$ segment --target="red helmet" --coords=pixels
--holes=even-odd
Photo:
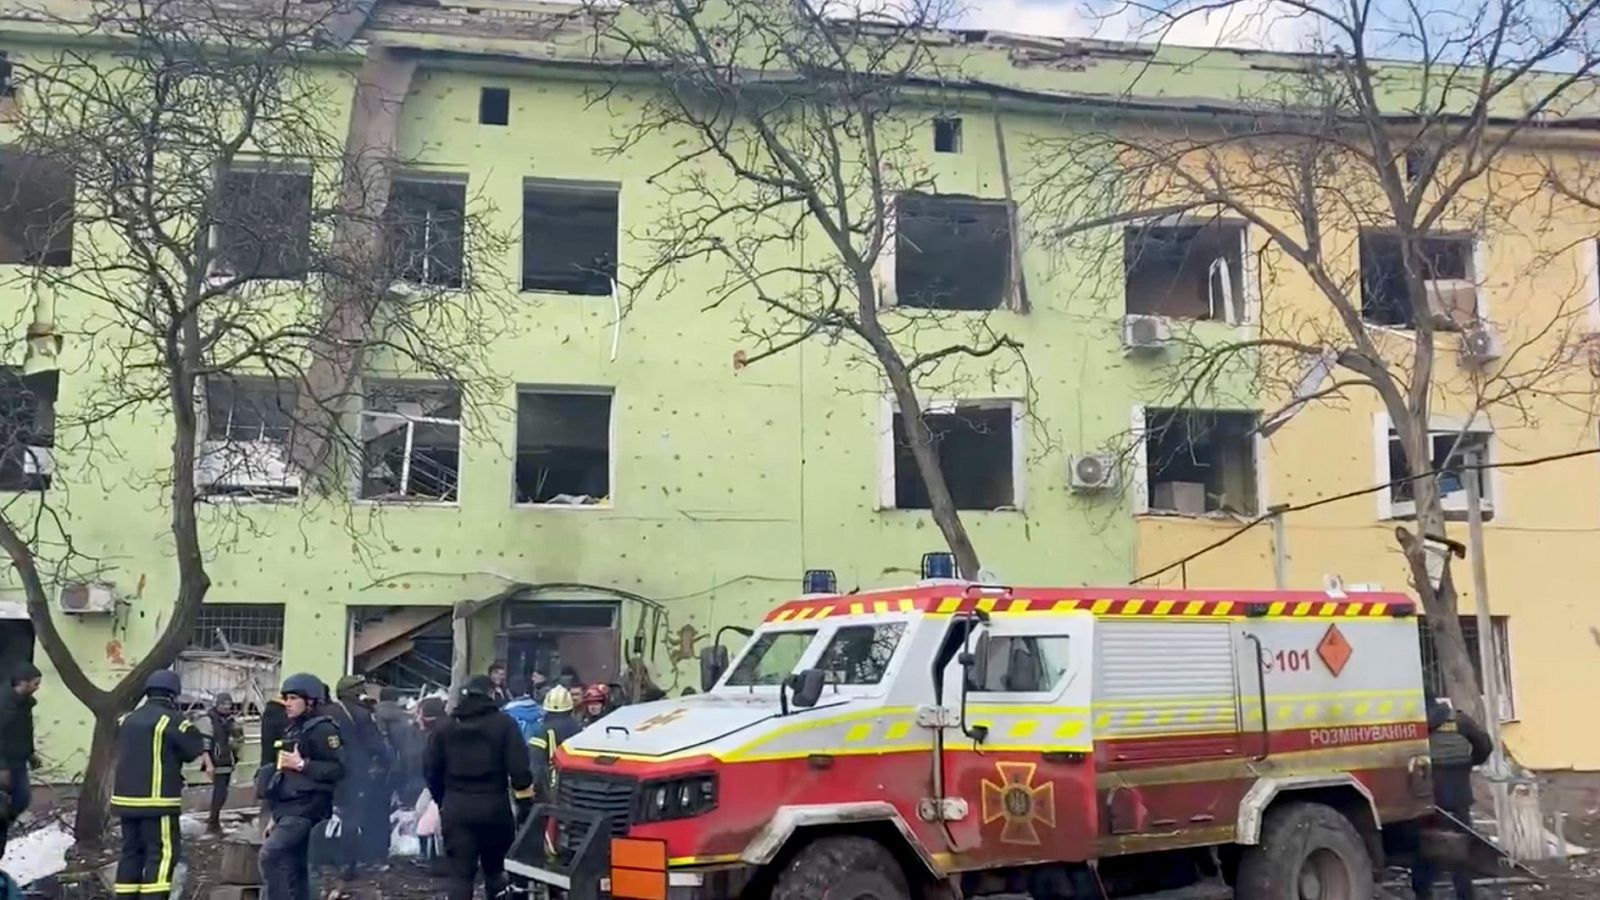
[[[581,702],[585,704],[598,703],[603,704],[609,702],[609,687],[603,684],[597,684],[586,687],[582,694],[582,698]]]

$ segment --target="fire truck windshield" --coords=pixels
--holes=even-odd
[[[727,679],[726,685],[732,687],[776,686],[793,673],[817,633],[815,630],[768,632],[760,635],[747,649]]]
[[[826,675],[828,683],[835,685],[852,685],[861,686],[876,685],[882,681],[906,628],[904,622],[840,627],[820,657],[818,666]]]

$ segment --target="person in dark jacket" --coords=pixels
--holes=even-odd
[[[213,780],[207,827],[210,834],[221,834],[220,814],[227,801],[234,769],[243,749],[244,733],[236,718],[236,710],[230,694],[220,691],[214,698],[211,708],[199,724],[206,741],[206,751],[211,758]]]
[[[489,678],[478,675],[465,684],[455,713],[430,737],[423,767],[429,790],[440,806],[442,831],[448,863],[450,900],[471,900],[479,868],[483,873],[486,898],[497,898],[504,887],[504,862],[515,836],[517,825],[532,808],[532,773],[527,750],[516,722],[499,709],[494,699],[495,686]],[[515,819],[507,802],[508,784],[518,812]]]
[[[38,768],[39,762],[35,746],[33,712],[37,701],[35,696],[42,684],[42,672],[31,663],[22,661],[10,674],[8,688],[0,693],[0,767],[8,776],[11,816],[13,820],[29,807],[31,797],[30,768]]]
[[[554,764],[555,754],[560,745],[583,729],[574,712],[574,698],[570,690],[559,684],[548,690],[543,703],[545,714],[543,735],[530,739],[528,743],[531,749],[535,792],[541,802],[554,803],[556,795],[556,770]]]
[[[183,765],[205,755],[205,738],[177,709],[175,700],[181,692],[181,681],[175,672],[163,670],[150,674],[145,686],[145,703],[121,719],[116,738],[116,762],[111,809],[120,820],[122,841],[114,888],[117,898],[167,898],[173,889],[172,880],[181,851],[179,821],[184,783]]]
[[[336,799],[342,834],[342,859],[346,879],[354,878],[358,864],[382,865],[388,858],[390,805],[389,776],[394,760],[393,753],[365,697],[367,682],[362,675],[345,675],[336,684],[337,703],[331,707],[330,713],[339,725],[345,748],[346,777]]]
[[[425,741],[415,719],[400,703],[401,692],[398,688],[384,687],[381,691],[379,701],[374,711],[374,717],[393,754],[394,762],[390,772],[388,793],[397,797],[401,806],[410,807],[414,804],[423,787],[421,767]]]
[[[492,684],[493,689],[491,697],[497,705],[502,706],[513,698],[509,686],[509,676],[507,664],[502,660],[495,660],[488,669],[488,677]]]
[[[345,775],[343,744],[337,723],[325,713],[326,687],[315,676],[302,673],[286,678],[282,690],[288,727],[274,747],[274,772],[267,789],[271,817],[259,857],[266,895],[275,900],[310,900],[309,853],[311,835],[318,824],[331,817],[335,790]]]
[[[1487,761],[1494,751],[1492,739],[1476,721],[1452,707],[1448,699],[1436,698],[1429,701],[1427,710],[1435,805],[1470,827],[1473,801],[1471,775],[1473,769]],[[1440,866],[1430,861],[1420,861],[1412,868],[1412,887],[1417,900],[1429,900]],[[1466,872],[1454,870],[1451,874],[1456,900],[1471,900],[1473,893],[1472,876]]]

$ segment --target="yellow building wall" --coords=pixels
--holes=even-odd
[[[1600,719],[1584,713],[1600,685],[1600,600],[1594,587],[1600,568],[1600,454],[1517,468],[1498,468],[1489,477],[1494,513],[1484,530],[1491,613],[1507,617],[1515,717],[1504,729],[1508,744],[1519,763],[1537,769],[1600,770]],[[1547,356],[1585,331],[1600,331],[1600,308],[1595,307],[1595,220],[1551,218],[1548,206],[1532,202],[1484,232],[1484,271],[1477,273],[1490,320],[1521,357],[1514,365],[1530,369],[1535,352]],[[1262,507],[1304,504],[1388,481],[1386,447],[1376,436],[1383,405],[1370,391],[1306,409],[1265,442]],[[1410,577],[1393,534],[1406,521],[1381,519],[1378,494],[1369,494],[1287,514],[1285,522],[1286,587],[1321,590],[1325,576],[1412,592]],[[1515,403],[1492,404],[1484,413],[1494,429],[1490,455],[1496,465],[1596,448],[1595,383],[1588,354],[1579,349],[1562,374],[1541,380],[1546,393],[1521,393]],[[1141,584],[1168,587],[1271,588],[1274,580],[1273,528],[1265,521],[1228,543]],[[1167,566],[1239,530],[1243,519],[1141,515],[1136,526],[1135,578]],[[1327,316],[1332,308],[1291,265],[1283,264],[1262,293],[1265,330]],[[1448,416],[1470,409],[1472,392],[1449,335],[1440,337],[1434,414]],[[1453,567],[1462,612],[1471,615],[1476,605],[1470,556]],[[1449,537],[1467,542],[1465,520],[1450,522]],[[1282,401],[1262,397],[1260,410],[1275,411]],[[1404,350],[1410,338],[1391,334],[1384,338]]]

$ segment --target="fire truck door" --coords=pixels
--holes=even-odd
[[[945,705],[963,711],[963,726],[945,728],[935,751],[941,754],[947,796],[966,801],[966,816],[950,823],[958,869],[1048,860],[1082,860],[1091,854],[1097,827],[1090,723],[1092,620],[1059,616],[1001,616],[975,634],[975,665],[965,668],[957,658],[945,670]]]

